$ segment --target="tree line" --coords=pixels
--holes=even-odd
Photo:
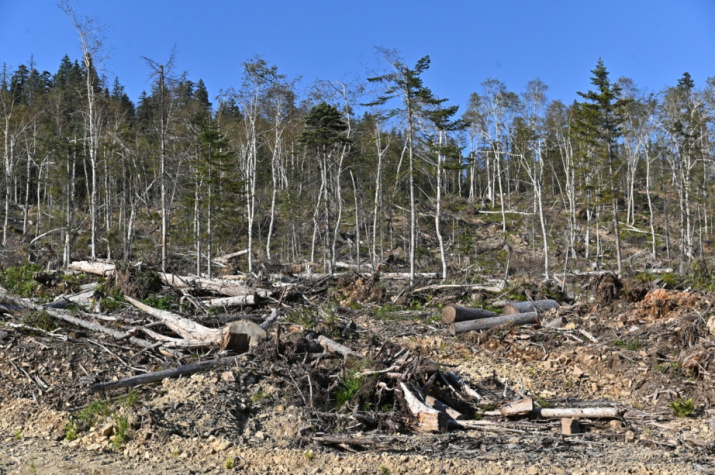
[[[341,259],[375,267],[401,247],[412,276],[419,271],[438,271],[445,279],[458,270],[468,269],[472,279],[490,270],[480,257],[473,223],[464,220],[464,213],[481,213],[505,243],[516,234],[527,240],[545,277],[584,265],[623,272],[638,257],[651,265],[672,264],[684,272],[708,254],[713,235],[712,177],[715,109],[715,77],[700,91],[688,73],[662,92],[645,94],[628,77],[612,81],[602,60],[591,70],[591,88],[570,105],[547,97],[547,85],[533,79],[522,92],[512,91],[499,79],[486,79],[471,96],[464,112],[449,104],[423,83],[422,75],[431,65],[427,55],[410,66],[392,51],[382,50],[386,72],[357,85],[325,80],[300,93],[297,78],[288,78],[261,56],[245,61],[240,83],[212,99],[204,83],[175,73],[173,54],[166,62],[145,61],[153,84],[134,105],[117,78],[111,85],[95,69],[98,47],[89,24],[70,16],[80,35],[83,57],[74,61],[65,55],[56,73],[40,72],[32,60],[12,70],[4,64],[0,77],[0,117],[2,121],[2,244],[7,250],[19,242],[49,248],[64,265],[77,257],[142,260],[170,269],[189,266],[200,274],[216,274],[214,257],[239,249],[249,249],[245,271],[253,272],[260,262],[312,262],[332,273]]]

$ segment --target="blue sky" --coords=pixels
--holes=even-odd
[[[240,85],[241,63],[258,54],[290,77],[302,76],[305,89],[316,79],[349,81],[369,75],[368,71],[384,67],[373,47],[378,46],[399,50],[406,63],[413,65],[421,56],[430,55],[433,64],[423,79],[436,95],[464,107],[471,92],[478,92],[482,81],[490,77],[502,80],[511,91],[521,92],[528,81],[537,77],[549,86],[548,97],[569,103],[577,98],[576,92],[590,89],[590,72],[601,56],[613,80],[627,75],[644,91],[656,92],[675,83],[688,70],[700,88],[715,70],[715,1],[709,0],[537,0],[443,1],[403,0],[273,0],[196,1],[174,0],[86,0],[74,3],[78,11],[105,26],[104,35],[109,55],[102,68],[111,82],[116,74],[132,100],[149,87],[149,70],[142,55],[163,63],[169,56],[173,45],[177,46],[176,70],[187,72],[190,80],[204,79],[212,98],[222,89]],[[0,62],[15,68],[33,55],[38,69],[55,73],[64,54],[80,58],[79,41],[73,28],[54,0],[0,0]]]

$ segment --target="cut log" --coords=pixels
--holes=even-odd
[[[466,332],[486,329],[505,324],[521,325],[532,324],[540,324],[537,313],[533,312],[532,313],[528,313],[500,316],[492,318],[460,322],[454,323],[450,325],[450,329],[453,335]]]
[[[469,321],[474,320],[488,318],[493,318],[497,316],[495,312],[487,310],[481,309],[464,307],[455,305],[444,307],[442,314],[442,321],[446,324],[451,324],[455,322]]]
[[[420,401],[408,388],[405,384],[401,382],[400,386],[404,395],[404,399],[410,411],[417,419],[417,430],[420,432],[443,432],[447,430],[449,423],[449,419],[446,413],[440,411]]]
[[[508,417],[513,416],[524,415],[532,412],[534,408],[533,401],[531,398],[526,398],[506,404],[499,408],[499,410],[503,416],[507,416]]]
[[[429,405],[440,411],[445,413],[454,420],[458,420],[463,417],[462,413],[445,404],[439,400],[429,395],[425,397],[425,402]]]
[[[363,356],[355,352],[349,348],[334,341],[320,334],[317,339],[321,346],[330,352],[342,354],[345,357],[352,356],[362,358]]]
[[[256,305],[256,296],[252,294],[247,295],[201,300],[202,304],[210,308],[226,308],[240,306],[251,306]]]
[[[539,300],[531,302],[513,302],[504,306],[502,312],[503,315],[509,315],[522,313],[541,312],[545,312],[552,309],[559,309],[560,305],[555,300],[549,299],[544,300]]]
[[[219,359],[184,365],[177,368],[169,369],[135,376],[119,380],[94,385],[90,387],[90,391],[98,391],[114,389],[126,387],[130,387],[162,381],[163,379],[188,375],[198,372],[205,371],[224,365],[233,364],[237,362],[237,356],[232,356]]]
[[[125,300],[144,312],[156,318],[182,337],[188,340],[203,341],[206,347],[211,348],[229,349],[241,353],[245,352],[259,341],[265,338],[266,334],[259,326],[251,322],[244,320],[233,322],[219,329],[212,329],[199,324],[191,320],[164,310],[156,309],[125,295]]]
[[[546,408],[538,409],[535,411],[540,417],[557,419],[564,418],[590,418],[594,419],[601,418],[608,418],[613,419],[619,417],[619,412],[617,408],[611,407],[594,407],[590,408]]]

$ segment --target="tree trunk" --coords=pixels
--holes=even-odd
[[[450,330],[453,335],[466,332],[486,329],[506,324],[518,325],[535,324],[539,324],[540,321],[536,312],[530,313],[523,313],[476,320],[453,323],[450,326]]]

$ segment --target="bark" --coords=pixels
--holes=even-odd
[[[455,306],[449,306],[444,308],[442,314],[442,321],[446,324],[453,324],[451,323],[497,317],[497,313],[487,310],[463,307],[454,305]]]
[[[526,313],[489,318],[478,320],[460,322],[454,323],[450,325],[450,330],[453,335],[466,332],[486,329],[505,324],[521,325],[532,324],[539,324],[540,322],[536,312]]]

